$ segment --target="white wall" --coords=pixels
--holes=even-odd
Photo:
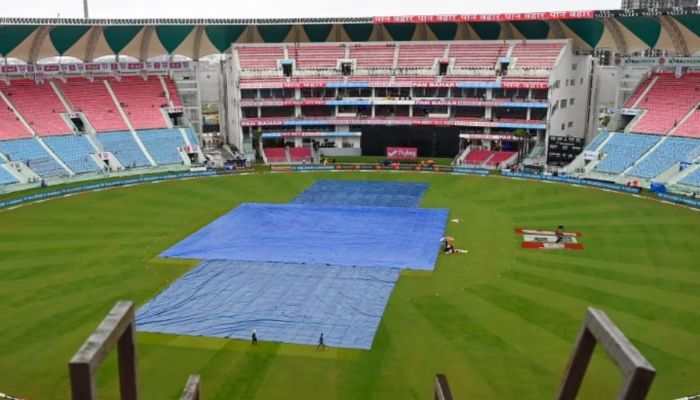
[[[574,55],[570,45],[565,51],[558,65],[552,73],[550,80],[550,109],[548,135],[560,136],[585,137],[587,131],[589,115],[587,111],[590,99],[589,95],[590,91],[592,64],[592,56],[578,56]],[[552,112],[554,103],[557,108]]]

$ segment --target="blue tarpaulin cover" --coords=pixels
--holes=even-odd
[[[297,204],[335,205],[354,206],[412,207],[418,207],[422,197],[429,185],[423,183],[364,181],[320,180],[299,195],[293,202]]]
[[[207,261],[184,276],[137,311],[136,323],[139,331],[187,335],[245,339],[249,340],[254,329],[260,340],[313,345],[317,343],[322,332],[327,345],[337,347],[369,349],[392,290],[399,275],[399,269],[385,268],[328,266],[324,265],[220,261]]]
[[[245,203],[221,217],[163,253],[167,257],[208,260],[225,260],[325,264],[340,266],[357,266],[403,268],[423,270],[433,270],[449,212],[445,209],[430,209],[397,207],[323,206],[292,204],[285,205]]]

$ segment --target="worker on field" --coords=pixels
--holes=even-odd
[[[254,328],[251,335],[251,344],[256,345],[257,345],[258,341],[256,331]]]
[[[563,225],[559,225],[555,231],[556,241],[556,243],[560,243],[563,242],[564,238],[564,227]]]
[[[324,335],[322,331],[319,338],[318,346],[317,344],[317,349],[325,349],[326,345],[325,346]]]

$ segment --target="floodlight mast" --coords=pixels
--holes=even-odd
[[[83,0],[84,20],[85,19],[89,19],[89,13],[88,4],[88,0]]]

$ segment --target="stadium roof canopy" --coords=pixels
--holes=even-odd
[[[585,11],[473,15],[412,16],[387,17],[307,19],[50,19],[0,18],[0,56],[32,63],[47,57],[70,56],[87,62],[106,55],[126,55],[145,61],[153,57],[171,54],[182,55],[196,60],[203,56],[225,52],[232,43],[329,42],[345,41],[362,42],[372,41],[550,39],[572,39],[575,47],[580,50],[608,49],[626,55],[652,48],[670,51],[683,56],[700,55],[700,8],[675,8],[673,9]]]

